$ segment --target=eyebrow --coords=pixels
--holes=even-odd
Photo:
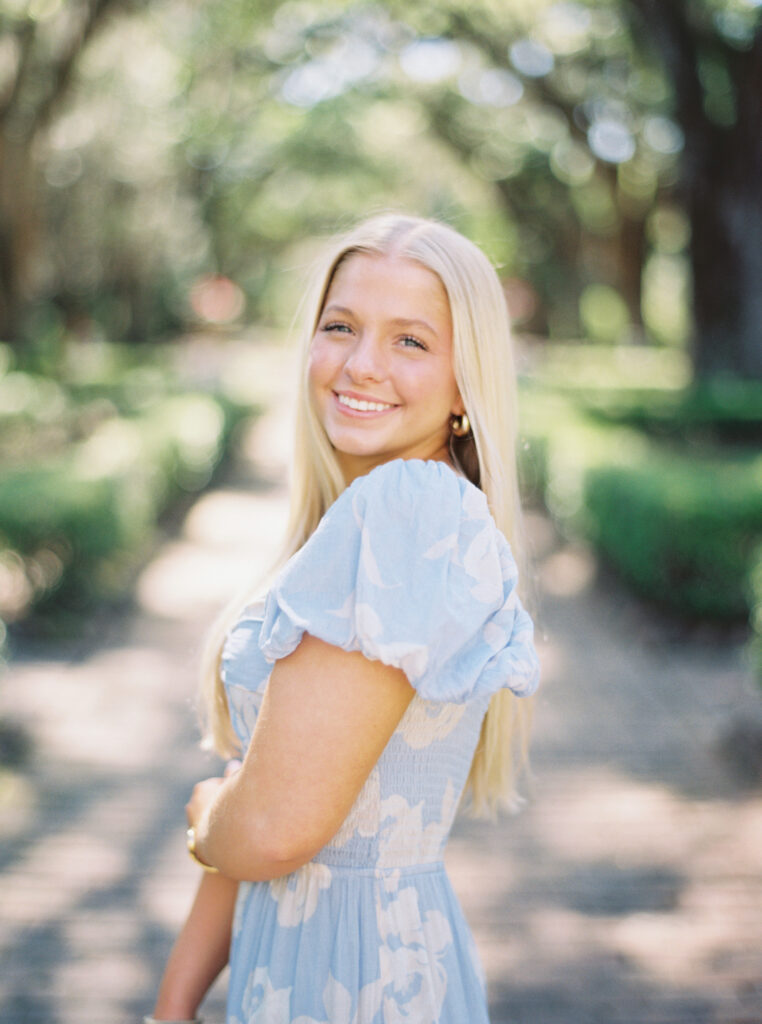
[[[399,317],[391,319],[390,323],[400,327],[417,326],[423,327],[433,334],[436,334],[435,329],[425,320],[414,318],[405,318]],[[335,304],[330,304],[324,308],[323,313],[335,312],[345,314],[353,317],[356,315],[351,308]]]

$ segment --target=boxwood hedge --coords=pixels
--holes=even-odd
[[[592,415],[577,399],[545,388],[528,386],[522,390],[522,422],[524,426],[523,475],[530,492],[542,498],[563,531],[584,534],[639,594],[691,617],[731,620],[750,614],[753,628],[762,636],[762,456],[755,450],[732,449],[724,455],[712,447],[697,449],[660,442],[643,431]]]
[[[208,481],[220,461],[234,426],[252,410],[211,394],[198,393],[166,396],[139,415],[107,417],[83,440],[55,451],[48,459],[5,467],[0,477],[0,582],[4,583],[3,611],[7,621],[26,617],[31,611],[76,613],[91,605],[94,600],[118,596],[151,544],[158,519],[167,506],[183,492],[199,490]]]

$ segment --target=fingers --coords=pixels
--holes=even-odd
[[[213,777],[201,781],[194,786],[190,799],[185,808],[187,820],[190,826],[195,826],[200,817],[216,798],[220,787],[225,783],[223,777]]]

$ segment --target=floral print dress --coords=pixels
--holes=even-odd
[[[281,879],[240,885],[233,926],[227,1024],[482,1024],[487,1021],[484,981],[472,939],[443,867],[443,851],[469,770],[490,696],[505,686],[521,697],[534,691],[539,677],[531,621],[516,595],[516,567],[508,545],[489,514],[484,494],[442,462],[394,459],[355,481],[333,504],[308,542],[284,567],[264,602],[247,607],[228,635],[223,651],[222,674],[234,727],[245,749],[249,742],[273,662],[293,652],[305,631],[327,642],[402,669],[417,692],[338,833],[313,860]]]

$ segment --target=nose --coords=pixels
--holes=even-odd
[[[349,377],[356,382],[368,380],[379,381],[384,379],[386,375],[386,362],[384,352],[378,340],[369,332],[364,332],[357,336],[345,359],[344,368]]]

